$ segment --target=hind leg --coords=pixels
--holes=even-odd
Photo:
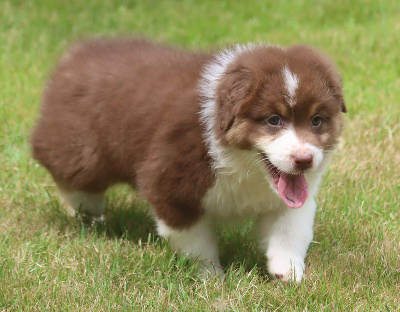
[[[60,193],[62,198],[68,202],[70,210],[68,210],[71,215],[76,215],[76,213],[83,213],[91,217],[93,221],[104,221],[105,201],[104,193],[89,193],[81,191],[66,191],[60,188]]]

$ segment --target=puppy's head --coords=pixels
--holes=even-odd
[[[217,85],[215,92],[216,111],[214,129],[218,141],[225,146],[257,152],[261,158],[271,185],[278,193],[287,206],[300,209],[308,197],[308,185],[305,174],[316,171],[322,167],[326,154],[334,148],[342,127],[342,112],[346,112],[346,107],[343,99],[341,79],[333,63],[325,56],[306,46],[295,46],[284,49],[273,47],[257,46],[239,53],[227,66]]]

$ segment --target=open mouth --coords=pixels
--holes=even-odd
[[[303,206],[308,196],[308,185],[304,174],[299,174],[295,175],[286,173],[281,171],[270,162],[266,154],[262,152],[262,158],[265,165],[273,180],[274,185],[279,195],[287,206],[290,208],[296,209]]]

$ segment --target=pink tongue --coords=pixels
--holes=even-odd
[[[291,175],[281,174],[278,181],[277,188],[280,196],[287,206],[290,208],[296,209],[302,207],[306,200],[308,196],[308,185],[304,175]]]

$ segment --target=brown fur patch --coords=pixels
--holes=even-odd
[[[77,44],[56,69],[48,83],[44,94],[41,115],[31,137],[34,157],[47,168],[61,187],[70,190],[80,190],[88,192],[101,192],[114,183],[125,182],[137,187],[155,209],[157,215],[170,226],[185,227],[195,222],[201,213],[200,200],[212,183],[212,173],[209,166],[210,161],[202,136],[203,129],[198,119],[200,99],[196,91],[201,70],[211,56],[207,54],[186,52],[141,40],[129,39],[97,40]]]
[[[203,136],[205,130],[199,120],[201,98],[197,91],[204,65],[212,59],[212,54],[187,52],[137,39],[100,39],[76,44],[62,60],[51,76],[44,93],[41,115],[33,131],[31,140],[34,157],[47,168],[61,188],[96,193],[105,191],[110,185],[121,181],[138,188],[154,209],[157,216],[173,228],[183,228],[191,226],[202,213],[201,200],[214,181],[214,174]],[[228,66],[217,87],[217,110],[215,132],[222,144],[235,146],[239,148],[252,148],[259,137],[264,136],[272,140],[279,135],[279,130],[268,125],[267,120],[272,114],[279,114],[286,124],[293,124],[301,137],[325,148],[333,145],[341,129],[340,111],[346,110],[343,100],[340,77],[328,59],[308,47],[293,47],[286,49],[259,46],[238,56],[236,60]],[[300,82],[296,97],[297,105],[293,108],[286,103],[282,69],[286,64],[299,76]],[[310,128],[310,118],[317,112],[326,117],[326,127],[318,132]],[[319,102],[324,108],[318,109]]]

